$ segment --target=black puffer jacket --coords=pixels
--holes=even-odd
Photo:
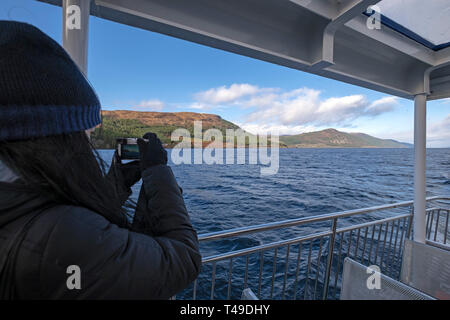
[[[140,199],[145,198],[147,210],[137,211],[134,224],[139,223],[139,215],[150,214],[155,222],[152,235],[133,232],[114,225],[98,214],[87,209],[73,206],[53,206],[51,202],[35,194],[31,194],[19,183],[0,183],[0,272],[5,263],[6,253],[18,230],[22,229],[33,214],[48,206],[52,206],[40,213],[27,232],[18,252],[13,274],[7,276],[12,276],[15,286],[15,298],[23,299],[167,299],[181,290],[197,277],[201,264],[197,235],[191,224],[181,193],[170,167],[163,165],[158,165],[145,170],[143,174],[143,188]],[[71,274],[66,273],[69,265],[79,266],[81,273],[81,289],[69,290],[66,283]]]

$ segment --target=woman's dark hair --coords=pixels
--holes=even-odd
[[[21,177],[21,182],[33,191],[46,195],[57,203],[84,207],[96,212],[111,222],[121,227],[130,228],[129,215],[126,206],[123,206],[123,190],[119,190],[118,184],[112,179],[106,178],[107,166],[104,161],[93,147],[85,132],[77,132],[73,133],[17,141],[0,141],[0,159]],[[130,209],[134,204],[129,202],[127,205]]]

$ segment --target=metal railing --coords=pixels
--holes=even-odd
[[[339,297],[343,261],[344,257],[350,257],[366,265],[378,265],[383,273],[397,279],[399,276],[404,239],[412,236],[413,200],[391,204],[264,224],[199,235],[200,244],[204,244],[210,241],[228,241],[232,239],[250,239],[255,245],[227,252],[210,255],[203,258],[202,272],[195,282],[181,294],[180,298],[191,299],[236,299],[240,297],[242,290],[250,287],[260,299],[335,299]],[[449,233],[450,197],[429,197],[427,201],[427,239],[445,245],[450,239]],[[298,235],[287,239],[263,243],[267,236],[257,237],[260,233],[276,233],[279,237],[280,231],[291,230],[290,235]],[[357,215],[359,222],[353,221]]]

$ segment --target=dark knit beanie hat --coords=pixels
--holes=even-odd
[[[0,21],[0,140],[18,140],[81,131],[94,127],[101,122],[100,113],[100,103],[96,94],[85,77],[63,48],[56,42],[35,27],[25,23],[10,21]]]

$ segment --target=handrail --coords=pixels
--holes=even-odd
[[[333,234],[333,231],[326,231],[293,238],[289,239],[272,242],[268,244],[265,244],[243,249],[232,251],[211,256],[204,258],[202,262],[205,263],[223,260],[225,259],[237,257],[265,250],[273,249],[274,248],[305,241],[326,236]],[[353,230],[367,227],[396,220],[406,218],[412,214],[397,215],[399,216],[390,217],[379,220],[363,223],[346,227],[340,228],[335,230],[335,234],[344,233]]]
[[[284,274],[282,281],[281,298],[285,298],[289,284],[293,285],[294,299],[296,299],[299,271],[303,268],[306,281],[303,287],[308,288],[308,281],[313,281],[310,286],[314,286],[312,298],[316,298],[318,283],[322,283],[322,299],[327,299],[329,295],[330,281],[334,279],[333,289],[335,298],[341,270],[341,258],[348,255],[356,257],[361,261],[368,258],[367,263],[379,265],[394,275],[398,271],[395,266],[399,261],[404,239],[410,238],[413,215],[413,200],[394,203],[303,218],[293,219],[270,223],[232,229],[199,235],[200,241],[214,240],[247,234],[323,221],[331,221],[331,229],[323,225],[320,229],[291,238],[271,242],[227,252],[220,252],[203,258],[202,263],[212,265],[210,300],[214,298],[216,275],[220,262],[229,261],[227,279],[220,280],[228,282],[227,299],[230,297],[233,273],[233,261],[238,258],[245,258],[245,268],[242,260],[238,265],[245,270],[244,275],[244,289],[248,285],[250,269],[258,277],[258,297],[261,297],[263,274],[267,272],[264,260],[265,253],[272,254],[272,281],[270,287],[270,299],[273,295],[275,278],[277,278],[278,260],[284,259]],[[434,239],[436,240],[437,229],[444,218],[445,222],[444,239],[439,241],[446,245],[450,218],[450,207],[446,208],[450,197],[435,196],[426,198],[429,208],[426,208],[427,220],[427,240],[431,241],[434,226]],[[376,216],[375,220],[344,225],[337,227],[339,219],[366,213],[385,210],[395,208],[402,208],[407,209],[392,216]],[[259,273],[255,265],[250,268],[250,256],[259,252]],[[295,275],[289,267],[290,252],[297,252],[296,256]],[[193,298],[197,298],[197,279],[193,287]],[[319,273],[321,263],[325,269],[319,280]],[[315,264],[315,279],[309,275]],[[304,300],[308,294],[308,290],[304,288],[303,295]],[[306,263],[306,267],[301,267],[301,259]],[[319,246],[313,250],[313,241]],[[441,202],[445,208],[441,208]],[[308,247],[302,249],[304,245]],[[368,256],[365,255],[366,249]]]
[[[207,257],[202,260],[202,263],[212,262],[241,256],[270,249],[300,242],[302,242],[313,239],[331,235],[334,232],[330,231],[325,231],[327,232],[323,232],[312,234],[307,236],[303,236],[285,240],[278,241],[267,244],[260,245],[248,248],[233,251],[215,255]]]
[[[236,228],[220,231],[202,234],[198,236],[199,241],[207,241],[225,238],[251,233],[266,231],[274,229],[296,226],[305,224],[330,220],[352,216],[382,210],[410,206],[415,202],[411,200],[410,201],[406,201],[383,205],[369,207],[365,208],[342,211],[328,214],[319,215],[311,217],[293,219],[244,227]],[[426,202],[437,200],[450,200],[450,197],[436,196],[426,198]]]

